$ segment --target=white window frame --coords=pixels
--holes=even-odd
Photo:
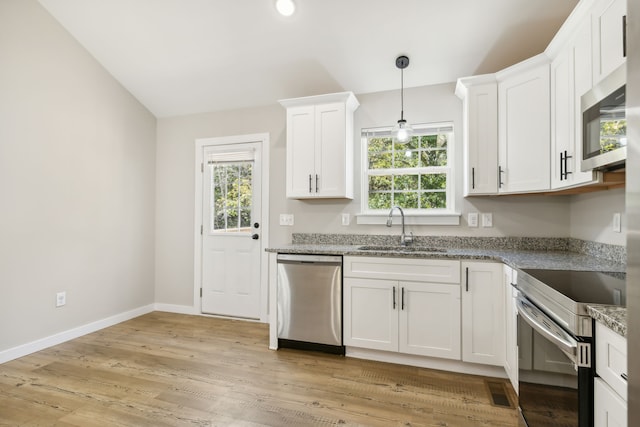
[[[451,128],[451,137],[447,144],[447,167],[433,167],[447,174],[447,184],[446,195],[449,206],[445,209],[405,209],[405,223],[411,225],[460,225],[460,214],[455,211],[455,178],[456,174],[455,161],[455,130],[453,122],[438,122],[413,125],[414,130],[419,134],[426,130],[441,128]],[[361,212],[356,219],[358,224],[386,224],[389,211],[368,209],[369,191],[368,133],[375,133],[383,135],[391,132],[392,127],[381,127],[362,129],[361,146]]]

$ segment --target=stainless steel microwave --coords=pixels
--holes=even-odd
[[[619,168],[624,166],[627,154],[626,115],[626,64],[623,64],[581,97],[583,138],[581,166],[581,171],[596,170],[609,170]]]

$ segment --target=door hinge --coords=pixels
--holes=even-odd
[[[577,350],[576,363],[577,367],[584,367],[591,368],[591,344],[589,343],[578,342]]]
[[[203,289],[201,287],[200,289],[200,297],[202,298],[203,293]]]
[[[204,171],[204,163],[201,163],[201,173],[205,172]]]
[[[200,232],[202,236],[203,234],[203,225],[201,225]]]

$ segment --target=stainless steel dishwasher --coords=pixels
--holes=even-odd
[[[284,347],[322,351],[337,354],[345,354],[342,339],[342,256],[278,254],[277,259],[277,317],[278,347]]]

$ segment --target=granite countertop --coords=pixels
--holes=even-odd
[[[589,305],[587,308],[589,315],[597,321],[599,321],[610,329],[624,337],[627,335],[627,312],[625,307],[602,305]]]
[[[267,252],[297,254],[316,254],[354,256],[377,256],[434,259],[492,260],[504,263],[514,268],[525,269],[529,268],[544,269],[565,269],[591,271],[625,272],[626,268],[625,264],[606,259],[578,253],[562,251],[544,251],[509,249],[443,248],[445,252],[409,252],[389,250],[364,250],[360,249],[363,245],[299,244],[293,244],[267,249]]]
[[[362,246],[391,246],[385,236],[374,236],[373,240],[366,236],[349,236],[345,237],[332,235],[294,235],[294,244],[270,248],[266,251],[274,253],[357,256],[375,256],[434,259],[485,260],[498,261],[517,269],[537,269],[615,272],[622,273],[626,272],[625,256],[620,256],[620,246],[595,244],[595,251],[591,242],[561,239],[503,238],[492,239],[438,238],[426,239],[413,245],[437,249],[433,251],[419,251],[403,250],[397,247],[362,250]],[[626,338],[626,308],[617,306],[589,305],[588,310],[589,315]],[[583,252],[584,247],[592,251]]]

